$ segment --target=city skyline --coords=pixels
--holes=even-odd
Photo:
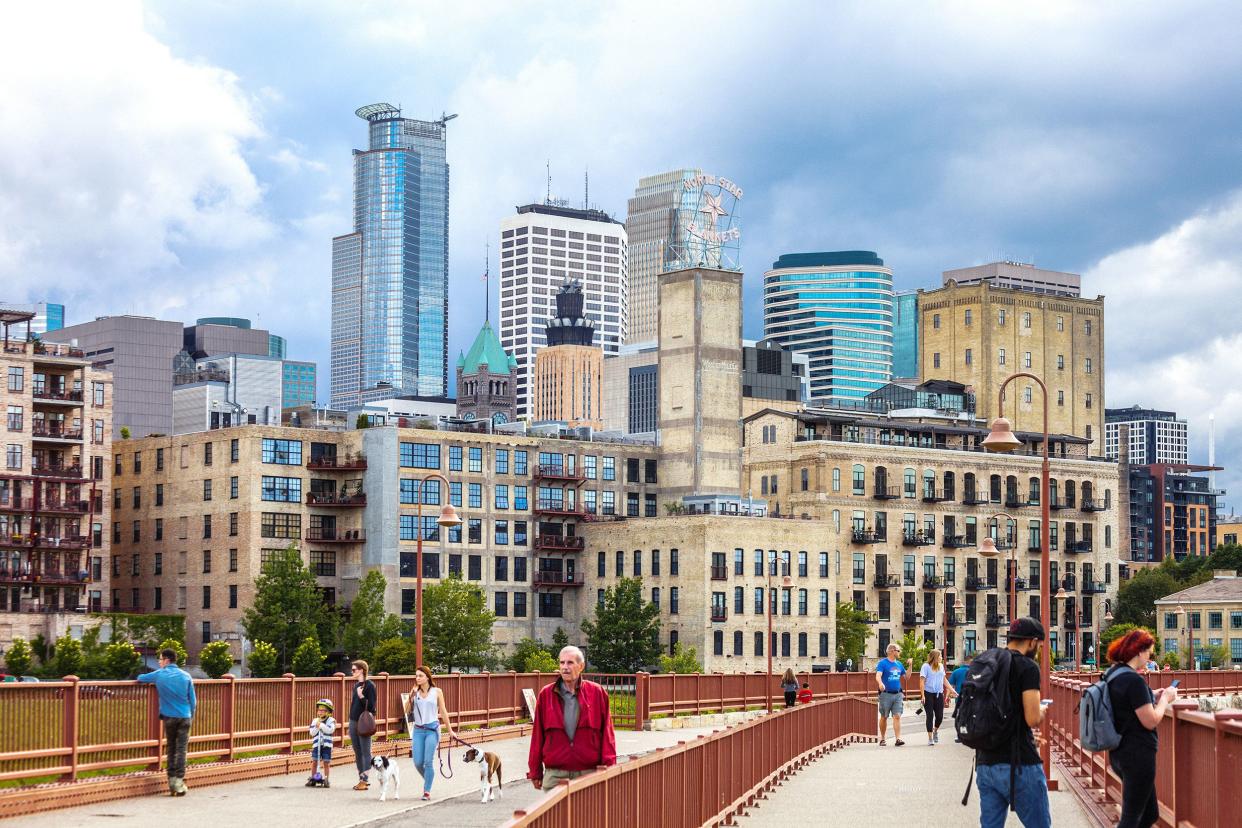
[[[746,336],[761,336],[761,269],[783,253],[857,248],[881,250],[899,290],[937,285],[941,271],[1008,257],[1082,275],[1084,295],[1109,297],[1108,406],[1142,404],[1182,411],[1190,422],[1191,460],[1205,460],[1207,414],[1216,413],[1220,486],[1239,489],[1242,372],[1230,357],[1242,342],[1211,310],[1242,285],[1242,153],[1210,136],[1234,134],[1242,118],[1236,56],[1223,33],[1236,29],[1240,12],[1226,4],[1198,3],[1193,15],[1155,8],[1136,16],[1064,4],[1044,9],[894,15],[885,5],[829,10],[777,5],[761,18],[739,9],[706,20],[675,9],[581,9],[558,21],[551,5],[519,17],[462,9],[440,15],[324,7],[299,15],[154,3],[83,12],[71,25],[54,25],[41,9],[21,9],[14,29],[58,34],[54,50],[37,36],[4,51],[28,82],[0,94],[15,124],[0,144],[6,229],[0,232],[0,271],[12,300],[64,302],[74,323],[123,312],[187,320],[203,312],[236,314],[299,338],[298,356],[328,366],[327,239],[349,227],[350,150],[359,144],[350,111],[365,100],[389,100],[422,117],[459,111],[448,161],[458,167],[452,202],[449,348],[467,348],[482,319],[482,249],[500,216],[544,194],[549,159],[555,194],[580,204],[584,169],[590,169],[590,200],[620,220],[639,177],[688,165],[728,174],[747,186],[743,255]],[[54,139],[70,149],[55,166],[39,162],[41,147],[53,144],[53,121],[39,102],[51,96],[103,129]],[[733,44],[723,77],[696,51],[673,47],[687,32],[699,43]],[[672,79],[696,90],[697,104],[644,93]],[[858,71],[826,74],[813,58],[827,49]],[[853,44],[905,40],[901,54],[871,53]],[[645,20],[658,13],[670,20],[652,42]],[[86,65],[108,67],[91,85],[78,83]],[[1196,47],[1164,36],[1171,25],[1188,32]],[[569,53],[559,48],[568,29],[577,33]]]

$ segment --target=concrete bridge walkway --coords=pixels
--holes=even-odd
[[[895,747],[890,723],[887,747],[872,743],[852,745],[819,759],[785,782],[737,823],[744,828],[813,824],[820,826],[911,825],[953,828],[979,825],[979,800],[977,788],[972,788],[969,802],[964,808],[960,802],[970,775],[973,751],[955,742],[951,722],[947,717],[937,746],[928,747],[922,716],[905,715],[902,721],[904,747]],[[1093,828],[1097,824],[1089,818],[1074,795],[1062,783],[1060,791],[1050,793],[1052,823],[1059,828]],[[1006,826],[1021,826],[1020,821],[1011,813]],[[1059,775],[1054,763],[1054,777]]]

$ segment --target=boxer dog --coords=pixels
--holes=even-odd
[[[377,776],[381,794],[379,799],[380,803],[385,801],[389,785],[393,788],[394,799],[399,799],[400,775],[398,761],[385,756],[373,756],[372,764]]]
[[[503,796],[502,775],[502,766],[500,758],[496,754],[489,752],[484,752],[476,748],[471,747],[466,751],[464,759],[468,763],[475,763],[479,765],[480,769],[481,802],[485,803],[496,798],[498,794]]]

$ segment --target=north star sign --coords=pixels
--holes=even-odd
[[[722,192],[731,195],[735,201],[741,199],[743,195],[742,189],[729,179],[701,173],[683,182],[683,188],[688,191],[710,187],[719,188],[716,194],[703,192],[702,197],[703,205],[697,211],[706,215],[707,219],[706,227],[701,227],[697,222],[692,222],[687,225],[687,231],[692,235],[709,243],[720,244],[738,240],[740,236],[740,228],[731,227],[721,231],[717,230],[717,220],[730,214],[722,204]]]

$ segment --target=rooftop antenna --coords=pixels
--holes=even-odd
[[[1209,430],[1208,453],[1208,466],[1212,468],[1215,464],[1215,419],[1214,414],[1209,414]],[[1215,470],[1209,471],[1209,488],[1213,490],[1216,488],[1215,477]]]
[[[485,284],[485,324],[490,323],[490,242],[485,242],[485,272],[483,277]]]
[[[441,118],[434,122],[440,124],[442,128],[446,126],[447,122],[458,117],[458,114],[449,114],[442,112]]]
[[[546,185],[545,204],[551,204],[551,186],[550,163],[550,159],[546,159]]]
[[[589,168],[584,166],[584,199],[583,208],[584,210],[589,209]]]

